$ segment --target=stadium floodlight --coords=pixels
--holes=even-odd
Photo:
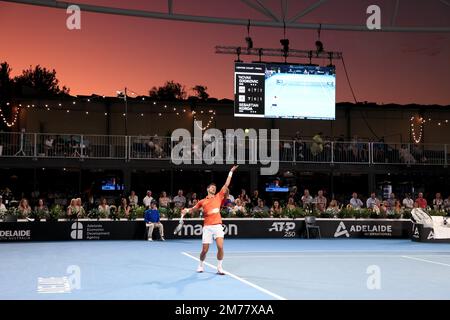
[[[280,42],[283,47],[283,51],[286,52],[290,51],[289,50],[289,39],[280,39]]]
[[[248,50],[253,48],[253,42],[252,38],[248,36],[248,37],[245,38],[245,39],[247,43],[247,48]]]
[[[316,47],[316,53],[318,54],[323,52],[324,51],[324,47],[322,42],[319,40],[318,39],[315,43]]]
[[[249,50],[253,48],[253,41],[251,37],[250,36],[250,28],[251,24],[249,19],[248,21],[247,28],[247,37],[245,38],[247,45],[247,50]]]

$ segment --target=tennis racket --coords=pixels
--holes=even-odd
[[[184,223],[183,216],[182,216],[179,221],[179,223],[175,229],[174,231],[174,235],[181,231],[182,227]]]

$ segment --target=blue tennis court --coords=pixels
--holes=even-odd
[[[216,248],[210,247],[205,272],[201,274],[196,273],[197,259],[201,244],[200,240],[169,240],[165,242],[125,241],[89,241],[30,243],[5,243],[0,245],[0,299],[142,299],[149,300],[206,299],[210,300],[245,299],[258,300],[289,299],[450,299],[450,246],[446,244],[415,243],[408,240],[332,239],[311,240],[297,239],[226,239],[224,268],[229,274],[222,276],[215,274]]]

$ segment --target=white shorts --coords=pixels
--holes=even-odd
[[[202,243],[206,244],[210,244],[213,242],[213,238],[215,240],[218,238],[224,238],[224,232],[223,227],[220,223],[215,225],[208,225],[203,227],[202,242]]]

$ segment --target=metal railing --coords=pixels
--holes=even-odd
[[[171,152],[176,143],[171,141],[171,137],[147,136],[135,136],[64,134],[24,133],[26,132],[12,133],[0,132],[0,157],[8,158],[73,158],[106,159],[141,160],[171,160]],[[318,141],[280,140],[279,145],[279,161],[290,163],[333,163],[379,165],[384,164],[397,165],[438,165],[445,166],[449,164],[449,156],[450,148],[445,144],[422,144],[367,142]],[[234,159],[237,159],[238,151],[238,146],[245,145],[245,159],[249,159],[249,155],[253,153],[259,158],[256,144],[251,145],[248,141],[234,141]],[[191,160],[195,154],[201,155],[203,149],[212,142],[203,142],[201,148],[194,146],[192,138],[191,145]],[[221,144],[224,161],[231,149],[227,147],[227,140]]]

